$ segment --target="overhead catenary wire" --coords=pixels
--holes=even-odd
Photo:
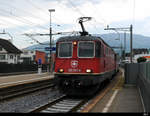
[[[43,20],[47,21],[47,19],[46,18],[35,15],[35,13],[33,14],[32,12],[28,12],[28,10],[20,9],[15,6],[14,6],[11,4],[1,3],[1,6],[3,4],[7,7],[9,8],[7,9],[12,8],[16,10],[21,11],[23,14],[23,12],[26,13],[31,16],[35,18],[37,18],[43,21]]]
[[[27,25],[32,26],[30,25],[35,26],[37,26],[44,29],[48,29],[47,28],[38,24],[34,23],[29,20],[26,19],[22,17],[20,17],[14,14],[10,13],[10,12],[0,8],[0,12],[9,14],[10,15],[14,17],[15,18],[17,18],[15,19]]]
[[[37,9],[37,10],[41,11],[41,12],[49,17],[49,14],[44,11],[45,9],[44,8],[40,6],[35,4],[33,1],[34,0],[28,0],[28,1],[32,7]],[[55,17],[53,17],[53,18],[63,24],[63,22]],[[59,4],[58,3],[58,5],[59,5]]]
[[[79,8],[78,8],[73,4],[71,0],[66,0],[69,2],[76,12],[78,12],[80,15],[85,17],[85,14],[81,12]],[[95,30],[95,31],[99,33],[97,28],[95,24],[93,24],[90,22],[93,26]],[[94,17],[95,21],[96,22],[97,22],[95,18]]]
[[[0,21],[3,21],[3,25],[2,23],[3,26],[8,26],[10,24],[17,26],[19,26],[15,23],[11,22],[7,20],[5,20],[1,18],[0,17]],[[26,28],[22,27],[18,30],[16,31],[18,32],[22,32],[20,31],[25,29]]]
[[[30,2],[30,7],[31,5],[34,9],[35,8],[40,11],[44,14],[48,16],[49,18],[49,13],[46,13],[44,10],[46,10],[44,8],[40,6],[35,4],[33,1],[34,0],[28,0],[29,4]],[[55,21],[56,20],[58,21],[62,24],[65,24],[63,22],[55,17],[53,17]],[[60,24],[55,24],[56,25],[56,26],[60,26]],[[53,30],[54,33],[58,33],[57,32]],[[52,22],[53,26],[54,24],[54,22],[53,24]],[[48,10],[46,11],[48,12]],[[58,3],[58,5],[59,5],[59,4]]]
[[[49,44],[44,44],[35,39],[33,38],[35,37],[28,35],[30,34],[24,34],[36,42],[41,45],[47,45]]]
[[[77,12],[82,16],[86,16],[79,10],[81,9],[79,9],[73,4],[71,0],[68,0],[68,1],[72,6],[72,8],[73,6],[76,11]]]
[[[11,8],[18,10],[18,11],[22,11],[33,17],[36,17],[36,20],[38,18],[38,19],[41,19],[41,17],[34,15],[31,12],[28,12],[22,9],[19,9],[19,10],[15,7],[9,4],[6,4],[6,3],[1,3],[0,5],[5,5],[5,7],[8,7],[7,11],[6,9],[4,10],[4,9],[2,9],[2,7],[1,7],[2,12],[5,12],[6,13],[13,16],[15,16],[22,19],[24,21],[25,19],[26,23],[30,23],[30,25],[37,25],[41,27],[47,29],[47,28],[45,28],[44,26],[41,26],[40,24],[35,24],[35,22],[33,22],[25,18],[22,18],[23,17],[17,16],[17,15],[13,14],[12,9],[11,12],[10,11],[8,11]],[[25,22],[24,23],[25,23]]]
[[[32,26],[37,26],[38,28],[42,28],[47,30],[48,28],[45,27],[40,25],[41,24],[36,24],[36,23],[31,21],[31,20],[26,19],[26,17],[21,17],[15,14],[12,14],[14,13],[7,10],[9,9],[4,9],[6,10],[2,9],[2,8],[1,6],[0,11],[3,15],[4,13],[4,17],[7,16],[6,19],[9,15],[9,18],[10,16],[14,18],[10,18],[13,20],[10,21],[16,20],[22,23],[31,27],[31,26],[34,27]],[[33,38],[31,39],[40,44],[41,44],[39,41]],[[9,24],[16,25],[16,26],[18,25],[9,21],[11,20],[7,21],[9,22]],[[21,28],[23,31],[24,26],[21,26],[19,30],[19,32]],[[6,20],[4,19],[0,19],[1,21],[6,22]],[[27,11],[21,10],[19,8],[19,11],[23,11],[25,12]],[[17,8],[10,6],[13,8],[17,9],[18,10]],[[36,18],[41,18],[39,17],[38,17]],[[6,24],[8,25],[8,23]]]

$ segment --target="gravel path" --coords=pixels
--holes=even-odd
[[[16,98],[8,101],[1,101],[0,104],[0,113],[5,112],[11,112],[22,113],[26,113],[30,111],[31,109],[35,109],[34,108],[47,103],[50,100],[56,97],[56,96],[60,96],[59,92],[55,90],[56,91],[52,91],[52,89],[48,89],[44,90],[33,93],[30,94],[25,96]]]

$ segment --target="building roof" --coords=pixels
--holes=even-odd
[[[8,53],[12,53],[19,54],[23,52],[20,50],[11,43],[10,41],[3,39],[0,38],[0,46],[4,48]]]

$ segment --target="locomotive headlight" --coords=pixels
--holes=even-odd
[[[61,73],[65,71],[63,69],[59,69],[59,73],[60,71]]]
[[[91,73],[93,71],[90,69],[86,69],[87,74],[88,73]]]
[[[73,45],[77,45],[77,42],[75,41],[74,40]]]

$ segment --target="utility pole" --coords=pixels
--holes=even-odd
[[[124,31],[124,55],[123,53],[124,57],[124,61],[125,60],[125,56],[126,48],[126,31]]]
[[[130,59],[132,64],[133,62],[133,58],[132,60],[133,56],[133,45],[132,47],[133,43],[133,39],[132,35],[133,37],[132,30],[133,32],[132,28],[133,29],[132,25],[130,25],[130,48],[131,52],[130,53]]]
[[[49,64],[50,62],[49,68],[49,72],[52,73],[52,53],[51,50],[52,52],[51,48],[52,50],[52,45],[51,41],[52,37],[52,33],[51,20],[51,12],[55,12],[55,9],[49,9],[50,15],[50,35],[49,33],[50,37],[50,53]]]

